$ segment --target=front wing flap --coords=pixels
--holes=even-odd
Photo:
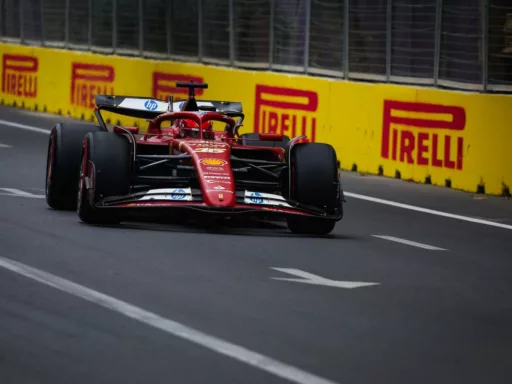
[[[157,189],[120,196],[110,197],[101,200],[95,204],[95,209],[114,209],[143,210],[188,209],[207,213],[223,215],[252,214],[260,214],[276,216],[282,216],[297,215],[340,220],[342,216],[341,212],[330,214],[316,207],[306,206],[274,194],[247,191],[236,191],[236,205],[227,207],[217,206],[210,206],[203,202],[200,189],[184,188],[168,188],[166,189]]]

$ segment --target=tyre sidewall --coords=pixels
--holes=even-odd
[[[331,215],[339,206],[338,173],[336,152],[331,145],[322,143],[305,143],[296,145],[291,148],[290,162],[291,161],[290,167],[292,188],[292,194],[291,198],[303,204],[310,205],[327,210]]]
[[[59,123],[54,126],[50,133],[47,152],[47,161],[45,179],[45,193],[47,204],[56,209],[74,209],[76,205],[76,196],[79,174],[81,154],[83,143],[83,139],[89,132],[102,131],[102,128],[96,125],[79,123],[72,124]]]
[[[92,176],[93,190],[86,190],[84,178],[80,179],[79,186],[83,189],[79,199],[77,213],[82,221],[92,224],[117,224],[122,220],[122,216],[96,207],[96,203],[101,199],[106,197],[122,195],[129,193],[130,187],[130,176],[131,168],[129,143],[126,137],[113,133],[95,132],[87,135],[84,142],[83,157],[82,162],[84,169],[84,176]]]
[[[289,176],[291,180],[291,199],[301,204],[312,206],[324,210],[329,214],[334,214],[341,204],[336,152],[331,145],[322,143],[300,143],[287,148],[287,159],[289,167]],[[300,234],[325,235],[331,232],[334,228],[337,220],[324,218],[294,215],[287,217],[287,223],[290,230],[294,233]]]

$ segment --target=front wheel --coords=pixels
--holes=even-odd
[[[104,210],[95,206],[99,199],[114,196],[122,196],[128,194],[130,190],[130,183],[129,185],[131,167],[130,162],[130,150],[129,143],[126,137],[107,132],[96,132],[86,135],[82,158],[78,190],[77,212],[80,219],[84,222],[91,224],[118,224],[123,220],[122,216],[109,210]],[[89,181],[90,185],[86,185],[86,177]]]
[[[299,203],[319,208],[331,215],[342,209],[339,184],[336,152],[331,145],[322,143],[306,143],[293,146],[289,155],[291,178],[291,198]],[[333,231],[336,224],[336,219],[332,219],[301,216],[288,216],[287,222],[289,229],[294,233],[303,234],[326,235]]]

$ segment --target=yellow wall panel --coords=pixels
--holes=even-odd
[[[434,184],[445,185],[448,179],[452,187],[475,192],[479,184],[484,185],[486,193],[501,194],[505,186],[512,187],[512,100],[512,96],[468,93],[398,85],[359,83],[339,80],[225,68],[195,64],[120,57],[45,48],[0,44],[2,60],[2,84],[0,98],[4,104],[13,105],[90,120],[94,107],[94,95],[98,93],[128,96],[143,96],[166,99],[172,94],[176,98],[186,98],[186,90],[175,88],[176,81],[207,82],[210,88],[198,91],[198,98],[243,102],[246,118],[241,132],[277,132],[291,136],[306,135],[313,141],[331,143],[336,150],[343,169],[351,169],[356,164],[359,171],[394,177],[398,172],[401,178],[424,182],[428,179]],[[112,123],[134,124],[133,119],[105,113]]]

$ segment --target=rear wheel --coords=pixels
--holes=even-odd
[[[78,178],[80,166],[80,156],[84,138],[88,133],[93,132],[102,131],[101,127],[96,125],[80,123],[59,123],[51,130],[50,135],[47,153],[46,180],[45,193],[47,204],[54,209],[63,210],[72,210],[76,208],[76,198]]]
[[[86,136],[86,145],[84,146],[80,173],[77,212],[81,220],[90,224],[116,224],[122,221],[122,216],[112,210],[104,210],[95,207],[95,203],[101,198],[126,195],[130,190],[130,175],[131,169],[129,140],[125,137],[114,133],[104,132],[95,132]],[[91,180],[92,188],[88,189],[85,180],[86,175]]]
[[[332,145],[321,143],[298,144],[291,149],[290,167],[291,167],[292,198],[302,204],[319,208],[331,214],[341,207],[338,186],[338,174],[336,153]],[[289,216],[287,220],[288,227],[293,233],[327,235],[334,229],[337,220],[313,217],[299,216]]]

